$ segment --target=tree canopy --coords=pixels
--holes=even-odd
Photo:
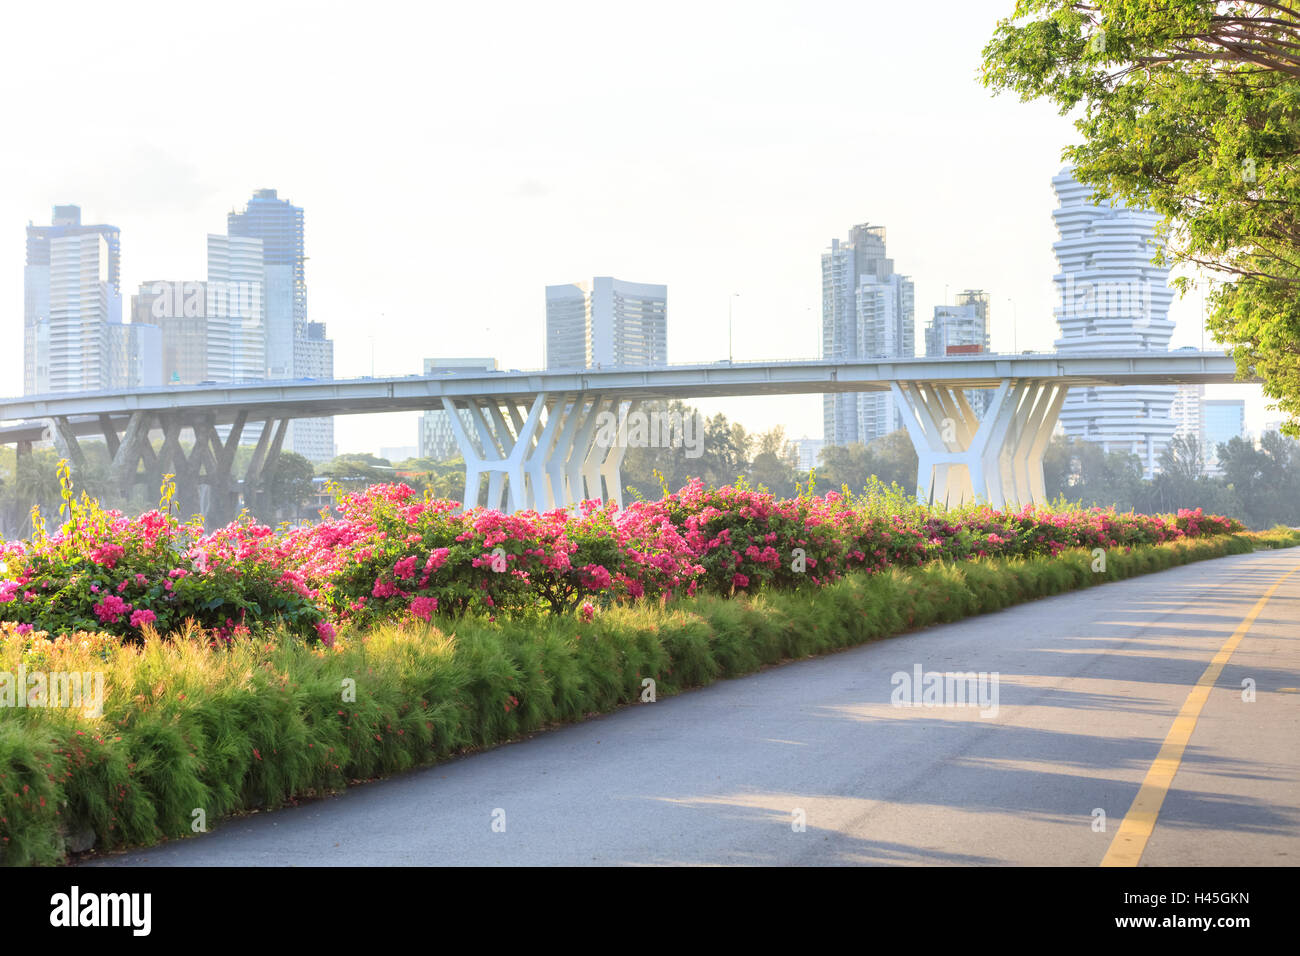
[[[1095,197],[1151,208],[1165,217],[1157,262],[1203,267],[1211,285],[1207,297],[1207,328],[1232,352],[1241,375],[1261,377],[1265,392],[1289,418],[1284,431],[1300,437],[1300,3],[1197,0],[1018,0],[1011,18],[1000,21],[984,52],[982,81],[996,91],[1011,90],[1027,99],[1046,98],[1066,113],[1077,111],[1075,125],[1083,141],[1063,151],[1078,181],[1093,186]],[[1185,276],[1175,282],[1185,292],[1191,279]]]

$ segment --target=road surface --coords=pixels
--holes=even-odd
[[[849,864],[1098,865],[1105,859],[1123,865],[1300,865],[1300,550],[1248,554],[1209,561],[1035,602],[645,703],[479,754],[359,787],[300,807],[224,820],[212,832],[145,851],[97,857],[98,865],[461,865]],[[918,664],[922,672],[985,672],[986,706],[896,706]],[[1198,680],[1209,690],[1196,704]]]

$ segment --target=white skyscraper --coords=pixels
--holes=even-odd
[[[1201,384],[1186,384],[1177,386],[1171,407],[1171,416],[1175,423],[1174,436],[1195,440],[1205,454],[1205,421],[1204,414],[1205,386]]]
[[[908,277],[894,274],[893,261],[885,256],[885,227],[862,224],[852,227],[847,243],[834,238],[831,248],[822,254],[823,300],[823,357],[839,361],[876,358],[907,357],[915,355],[915,315],[913,282]],[[829,444],[867,443],[902,426],[892,394],[886,393],[846,393],[824,396],[824,437]]]
[[[1168,285],[1168,270],[1151,264],[1156,248],[1152,241],[1161,215],[1148,210],[1093,203],[1091,188],[1078,183],[1066,169],[1052,179],[1060,204],[1053,214],[1061,239],[1052,246],[1061,268],[1055,279],[1059,298],[1055,314],[1061,333],[1054,346],[1063,354],[1087,354],[1139,350],[1166,351],[1174,325],[1166,316],[1173,292]],[[1120,451],[1137,455],[1148,478],[1155,472],[1160,453],[1174,434],[1176,423],[1170,415],[1175,389],[1168,386],[1072,387],[1059,417],[1066,434],[1100,444],[1105,452]]]
[[[121,298],[108,279],[109,246],[102,234],[84,233],[50,238],[49,246],[48,388],[54,392],[103,390],[111,387],[109,324],[121,321]]]
[[[596,277],[592,281],[546,286],[546,332],[544,365],[549,369],[570,368],[657,367],[667,365],[666,303],[667,285],[630,282],[607,277]]]
[[[334,360],[334,342],[325,335],[325,323],[307,322],[301,336],[290,343],[293,350],[293,371],[298,378],[329,380],[333,378]],[[292,450],[315,462],[329,461],[336,455],[333,417],[303,419],[294,419],[288,427],[286,442],[292,437]]]
[[[54,207],[50,226],[27,225],[24,291],[23,390],[28,395],[56,391],[76,391],[113,387],[108,368],[108,325],[121,321],[120,278],[120,229],[106,224],[82,225],[80,206],[60,205]]]
[[[207,369],[210,380],[220,382],[265,379],[267,375],[265,316],[263,294],[264,274],[262,240],[255,238],[209,234],[207,238],[208,268],[207,288],[208,348]]]
[[[926,356],[941,357],[950,354],[968,354],[988,351],[990,347],[989,309],[990,295],[980,290],[966,290],[957,294],[955,304],[934,307],[931,321],[925,332]]]
[[[934,306],[932,318],[925,331],[925,353],[927,357],[945,357],[953,355],[985,353],[989,351],[991,338],[989,321],[990,295],[985,291],[968,289],[956,295],[954,305]],[[964,393],[973,410],[981,419],[989,407],[994,391],[990,389],[969,389]]]

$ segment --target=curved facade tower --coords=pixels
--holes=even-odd
[[[1059,353],[1074,355],[1136,350],[1167,351],[1174,324],[1166,317],[1173,293],[1168,284],[1168,269],[1153,265],[1155,229],[1161,218],[1158,213],[1119,205],[1113,208],[1093,202],[1091,188],[1077,182],[1067,167],[1052,179],[1060,206],[1052,213],[1061,239],[1052,246],[1061,269],[1055,277],[1058,299],[1055,315],[1061,334],[1054,344]],[[1101,444],[1104,451],[1130,452],[1141,459],[1145,476],[1153,475],[1159,455],[1173,435],[1177,424],[1170,415],[1176,388],[1166,386],[1072,388],[1059,417],[1066,435]]]

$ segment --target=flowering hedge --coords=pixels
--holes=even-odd
[[[339,622],[368,623],[406,611],[427,621],[435,611],[458,613],[471,609],[518,611],[542,604],[554,611],[572,610],[583,597],[601,595],[606,601],[693,591],[700,570],[689,547],[668,520],[587,502],[575,516],[562,511],[511,515],[479,509],[456,515],[454,502],[415,498],[407,485],[380,485],[342,499],[339,518],[286,534],[278,551],[287,566],[298,568]]]
[[[939,512],[902,501],[835,493],[780,500],[742,485],[707,490],[698,480],[658,502],[637,502],[623,510],[589,501],[574,512],[508,514],[477,509],[458,514],[455,502],[419,497],[405,484],[378,485],[343,498],[334,517],[313,526],[280,532],[242,520],[207,535],[169,516],[166,506],[133,519],[73,499],[65,481],[65,508],[70,518],[59,532],[47,536],[40,524],[31,542],[0,545],[0,620],[52,632],[101,631],[136,640],[147,626],[166,634],[191,620],[218,640],[279,625],[309,640],[332,642],[337,626],[368,626],[384,620],[475,612],[517,614],[542,610],[591,616],[598,606],[645,597],[823,587],[853,570],[875,570],[984,556],[1054,556],[1069,548],[1123,548],[1244,531],[1240,523],[1196,510],[1165,516],[1118,514],[1111,510],[995,510],[985,506]]]
[[[1173,516],[1149,516],[1097,508],[1057,511],[1036,507],[999,511],[987,506],[941,512],[895,501],[889,512],[867,500],[837,493],[781,500],[746,488],[705,489],[698,480],[660,502],[634,504],[629,511],[664,515],[679,530],[705,570],[702,583],[713,591],[752,590],[764,586],[791,588],[825,585],[853,569],[879,570],[893,566],[911,566],[933,560],[960,560],[973,557],[1055,555],[1069,548],[1123,547],[1240,532],[1245,528],[1235,520],[1184,510]]]
[[[32,540],[0,544],[0,621],[15,622],[20,633],[34,629],[61,634],[80,631],[109,633],[128,640],[139,640],[147,626],[165,635],[192,621],[219,642],[281,625],[307,639],[332,639],[334,633],[316,592],[306,586],[303,574],[282,564],[269,529],[242,520],[205,536],[200,525],[180,522],[167,511],[170,495],[166,492],[162,508],[131,518],[101,508],[91,499],[74,500],[65,470],[62,475],[66,521],[57,533],[47,534],[38,513]]]

